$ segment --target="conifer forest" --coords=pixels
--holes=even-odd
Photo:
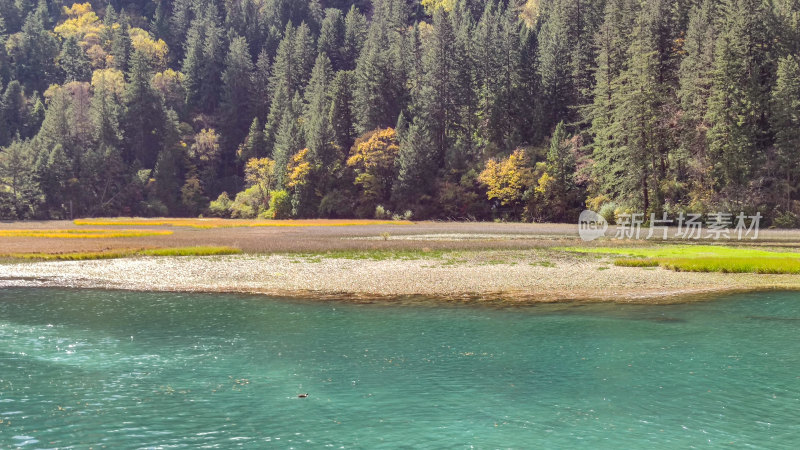
[[[0,219],[62,219],[103,216],[154,216],[250,218],[379,218],[572,222],[587,208],[609,217],[626,212],[665,214],[727,212],[761,213],[768,226],[800,227],[800,0],[91,0],[0,0]]]

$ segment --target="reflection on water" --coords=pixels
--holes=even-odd
[[[562,447],[580,445],[611,448],[649,445],[663,448],[716,445],[790,447],[800,439],[800,293],[740,294],[721,301],[661,306],[623,305],[558,305],[501,309],[473,307],[392,306],[286,301],[247,296],[34,289],[0,289],[0,448],[15,447],[265,446],[294,447],[391,447],[399,443],[428,447]]]

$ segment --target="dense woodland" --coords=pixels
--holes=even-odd
[[[797,226],[800,213],[800,0],[111,0],[75,4],[60,0],[0,0],[0,219],[35,219],[106,215],[261,217],[401,217],[421,219],[572,221],[585,206],[609,216],[627,211],[662,213],[730,211],[760,212],[776,226]]]

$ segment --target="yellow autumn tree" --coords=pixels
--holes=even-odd
[[[518,148],[507,158],[500,161],[492,159],[486,162],[485,168],[479,176],[479,180],[487,187],[487,196],[489,200],[498,200],[502,206],[512,207],[516,211],[522,203],[525,191],[531,188],[535,182],[533,171],[530,166],[530,160],[524,150]]]
[[[391,184],[395,177],[395,161],[399,152],[399,145],[395,130],[391,128],[373,130],[357,139],[351,150],[351,154],[347,161],[347,165],[353,168],[356,172],[355,184],[362,188],[364,199],[370,202],[379,202],[387,199],[391,189]]]
[[[71,8],[63,7],[63,13],[67,18],[64,22],[53,29],[56,33],[64,38],[75,37],[86,45],[99,43],[99,35],[104,26],[99,18],[93,10],[91,4],[87,2],[82,4],[74,3]]]
[[[131,28],[129,32],[133,49],[137,50],[146,55],[155,69],[159,70],[163,70],[167,68],[169,48],[162,39],[154,40],[148,31],[138,28]]]
[[[263,199],[263,203],[267,206],[269,198],[269,193],[275,186],[275,161],[269,158],[253,158],[247,161],[245,168],[245,179],[249,186],[258,188],[260,198]]]
[[[437,8],[443,8],[444,10],[449,12],[453,10],[454,6],[455,0],[422,0],[421,4],[425,9],[427,13],[432,15]]]
[[[162,96],[168,106],[179,112],[186,96],[185,86],[186,80],[186,76],[181,72],[171,69],[167,69],[155,74],[152,79],[152,85]]]
[[[312,166],[309,156],[309,148],[304,148],[294,155],[291,159],[287,167],[288,170],[287,175],[287,187],[294,188],[304,186],[309,180],[309,175],[311,174]]]
[[[102,89],[112,92],[116,97],[118,99],[122,99],[125,88],[125,82],[124,75],[120,70],[111,68],[109,69],[100,69],[93,72],[91,84],[94,89],[98,89],[102,87]]]

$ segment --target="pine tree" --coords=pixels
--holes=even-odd
[[[122,133],[120,124],[122,115],[121,100],[118,98],[110,79],[105,76],[98,76],[93,78],[93,84],[94,94],[91,101],[91,116],[93,127],[93,139],[102,147],[120,149],[122,142]]]
[[[777,74],[777,82],[772,94],[772,130],[775,134],[775,165],[780,183],[781,202],[784,210],[791,211],[791,202],[797,195],[800,176],[800,66],[794,56],[788,56],[780,59]]]
[[[33,147],[29,141],[23,141],[15,140],[12,144],[0,151],[0,187],[9,192],[11,196],[14,218],[19,219],[28,219],[33,217],[39,194],[39,188],[34,176],[34,160]]]
[[[251,109],[254,115],[261,121],[265,121],[269,111],[270,97],[269,83],[271,71],[271,64],[270,57],[266,50],[262,50],[258,56],[251,79],[252,93]]]
[[[292,155],[293,155],[304,147],[303,142],[302,130],[300,126],[300,119],[302,111],[302,101],[299,93],[295,93],[293,99],[283,113],[280,125],[277,131],[272,156],[276,166],[275,178],[277,187],[284,187],[286,182],[286,169]]]
[[[89,59],[88,58],[75,37],[68,37],[65,41],[61,52],[59,56],[59,63],[65,75],[65,82],[76,81],[90,81],[92,72]]]
[[[254,158],[261,158],[265,157],[267,152],[266,143],[264,139],[263,130],[257,117],[252,121],[248,134],[240,148],[237,155],[240,162],[246,162]]]
[[[185,76],[186,103],[190,105],[195,105],[199,102],[202,79],[201,68],[203,56],[203,45],[205,30],[205,22],[201,19],[195,19],[192,23],[187,33],[181,71]]]
[[[0,146],[6,145],[14,136],[24,134],[26,127],[26,120],[28,116],[27,103],[22,86],[17,80],[13,80],[8,85],[0,100],[0,119],[3,119],[0,123],[4,129],[0,134],[5,134],[5,141],[0,140]]]
[[[397,179],[392,188],[392,199],[398,208],[409,209],[419,202],[422,196],[432,194],[437,167],[437,150],[426,123],[420,120],[415,120],[402,135],[397,158],[395,162],[397,169]]]
[[[308,87],[305,93],[305,110],[303,122],[306,146],[309,150],[309,157],[312,161],[317,162],[323,167],[329,167],[335,160],[335,154],[333,146],[334,137],[329,115],[331,107],[331,100],[329,96],[329,88],[333,74],[331,63],[326,54],[320,53],[315,64]]]
[[[158,153],[161,148],[161,134],[165,121],[164,110],[161,98],[151,86],[150,81],[152,75],[147,56],[136,50],[131,57],[131,69],[128,75],[129,81],[126,87],[124,97],[126,110],[124,115],[126,147],[124,158],[127,162],[137,161],[146,168],[154,167]]]
[[[253,87],[251,83],[254,71],[254,67],[246,40],[242,37],[236,37],[231,40],[231,44],[225,60],[225,69],[222,75],[223,90],[222,95],[222,112],[227,121],[224,131],[225,140],[229,143],[229,147],[233,148],[240,143],[246,134],[253,115],[250,109]]]
[[[202,54],[202,61],[200,65],[200,74],[201,80],[199,92],[199,104],[204,111],[213,112],[219,104],[220,97],[219,88],[221,84],[221,75],[225,57],[224,52],[224,42],[223,31],[220,25],[217,15],[209,10],[205,18],[206,26]]]
[[[347,153],[354,142],[356,137],[355,127],[352,112],[352,106],[353,96],[352,89],[353,77],[352,72],[346,71],[338,71],[334,77],[330,86],[330,101],[329,120],[333,135],[333,143],[339,155],[343,155]]]
[[[366,40],[368,26],[366,18],[357,10],[355,6],[352,6],[345,17],[345,28],[340,65],[340,70],[351,70],[355,69],[357,60],[362,51],[364,43]]]
[[[113,28],[110,54],[113,57],[111,66],[116,69],[126,72],[128,69],[128,65],[132,50],[132,44],[130,36],[130,27],[127,15],[123,14],[120,19],[120,23],[118,27]]]
[[[49,86],[51,82],[55,82],[57,70],[55,62],[59,52],[58,44],[53,34],[46,30],[42,21],[35,13],[30,13],[24,23],[17,45],[12,50],[11,57],[14,62],[14,78],[20,80],[29,92],[35,91],[44,92]]]
[[[326,55],[329,59],[334,70],[338,70],[342,68],[342,64],[344,48],[345,27],[343,15],[341,11],[333,8],[325,9],[325,17],[321,25],[320,33],[317,44],[318,52]]]
[[[519,49],[519,23],[513,10],[499,10],[493,5],[488,5],[475,30],[474,48],[476,53],[474,58],[478,109],[477,115],[481,125],[479,129],[480,140],[479,144],[484,147],[488,156],[512,150],[518,143],[514,124],[517,119],[520,100],[517,89],[520,84],[522,71]]]
[[[424,87],[421,92],[421,98],[417,100],[421,105],[420,110],[422,118],[427,124],[435,151],[434,157],[431,163],[436,167],[442,167],[446,152],[455,144],[455,130],[461,119],[459,112],[460,101],[458,97],[459,85],[458,87],[455,35],[449,15],[442,7],[435,10],[433,29],[428,38],[423,44],[424,48],[423,62],[424,72],[423,82]]]
[[[644,18],[640,16],[634,31],[627,65],[612,83],[611,103],[614,107],[611,113],[607,132],[613,136],[613,140],[603,142],[603,146],[595,145],[594,156],[600,163],[597,168],[602,170],[601,191],[644,212],[657,211],[663,206],[659,189],[660,177],[660,160],[658,136],[659,109],[664,101],[663,87],[656,83],[658,74],[657,55],[652,35],[647,28]]]
[[[281,125],[285,111],[289,108],[294,96],[302,90],[307,83],[314,64],[315,51],[310,31],[306,25],[302,24],[296,29],[289,24],[284,33],[284,37],[280,42],[273,66],[269,85],[271,94],[270,110],[266,121],[264,134],[269,148],[275,141],[278,129]]]
[[[569,106],[577,102],[575,85],[572,75],[572,49],[568,33],[568,23],[562,8],[556,8],[547,19],[540,32],[539,41],[538,69],[547,106],[545,124],[548,128],[559,121],[565,119],[569,120]]]
[[[357,62],[355,72],[354,109],[357,122],[357,128],[360,133],[393,125],[408,101],[405,88],[407,80],[402,58],[405,35],[403,33],[407,16],[404,2],[397,0],[381,0],[376,3],[366,41]]]

